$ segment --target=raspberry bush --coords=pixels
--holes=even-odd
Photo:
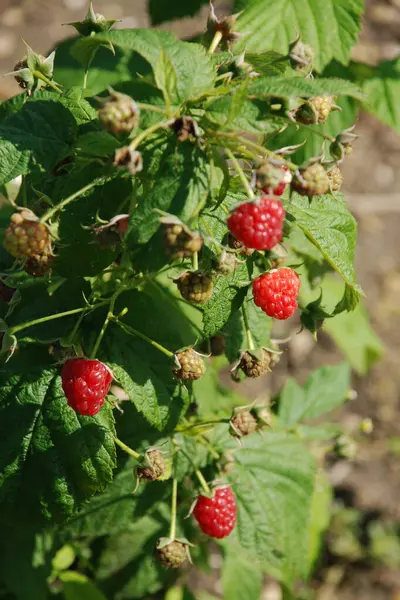
[[[336,448],[341,431],[320,418],[349,398],[351,368],[362,374],[378,354],[360,300],[362,293],[354,269],[357,226],[341,192],[341,166],[356,144],[355,119],[363,103],[383,121],[398,127],[393,111],[384,112],[385,98],[379,91],[379,67],[372,84],[348,57],[360,28],[363,0],[328,0],[322,10],[318,0],[296,0],[296,10],[282,10],[271,0],[236,1],[231,17],[211,12],[204,35],[195,42],[181,41],[164,29],[114,29],[115,20],[95,13],[92,3],[84,20],[74,23],[74,36],[43,57],[28,46],[12,71],[23,91],[0,105],[0,262],[0,500],[0,597],[40,600],[54,596],[96,598],[136,598],[195,597],[176,573],[205,566],[209,536],[220,541],[224,598],[258,600],[264,572],[278,579],[287,598],[296,598],[295,589],[313,573],[329,508],[329,485],[322,474],[323,456]],[[222,368],[238,379],[269,377],[287,348],[281,326],[287,332],[310,331],[315,336],[324,327],[345,354],[347,362],[313,371],[302,387],[289,377],[279,394],[268,401],[244,397],[241,387],[222,385],[219,375]],[[202,2],[150,2],[149,9],[153,24],[193,14]],[[316,15],[327,10],[313,26],[295,15]]]

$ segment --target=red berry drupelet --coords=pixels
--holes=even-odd
[[[108,392],[112,381],[112,376],[106,366],[98,360],[91,360],[83,358],[76,358],[65,361],[61,374],[63,390],[67,398],[69,406],[82,415],[94,416],[99,412],[101,407]]]
[[[261,308],[267,315],[276,319],[283,320],[288,319],[295,311],[297,307],[297,298],[300,286],[300,280],[298,276],[292,269],[286,267],[266,273],[256,278],[253,283],[253,291],[255,304]]]
[[[236,208],[229,217],[227,223],[230,231],[236,239],[243,243],[246,247],[258,250],[271,250],[282,238],[283,223],[285,216],[285,211],[282,204],[278,199],[272,197],[264,196],[259,200],[254,202],[247,202],[243,203]]]
[[[229,486],[225,486],[216,489],[212,498],[206,496],[200,495],[194,508],[193,514],[203,532],[211,537],[220,539],[228,536],[234,529],[236,522],[237,509],[235,495]]]

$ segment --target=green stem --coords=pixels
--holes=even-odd
[[[165,128],[170,126],[170,121],[164,121],[152,125],[152,126],[146,129],[137,136],[129,145],[130,149],[134,150],[139,146],[142,141],[152,133],[158,130],[159,129]]]
[[[46,83],[46,84],[56,91],[61,94],[63,93],[60,87],[49,79],[39,71],[33,71],[33,76],[41,80]]]
[[[300,123],[296,123],[296,125],[302,127],[308,131],[319,136],[328,141],[333,142],[335,141],[335,138],[326,134],[321,131],[315,129],[310,126]]]
[[[245,302],[242,305],[242,313],[245,327],[247,340],[248,348],[248,349],[252,351],[256,348],[255,347],[253,339],[249,325],[247,310],[245,306]]]
[[[109,303],[107,302],[102,302],[93,307],[85,307],[74,309],[67,311],[40,318],[20,324],[10,328],[7,332],[12,335],[22,330],[32,326],[40,324],[45,322],[83,312],[88,310],[92,310]]]
[[[134,336],[138,337],[151,345],[166,355],[167,357],[172,358],[174,357],[174,353],[168,350],[160,344],[159,344],[144,334],[140,332],[128,325],[122,322],[118,318],[114,321],[127,333]]]
[[[149,111],[154,112],[165,115],[165,110],[159,107],[144,103],[136,103],[139,109],[141,110],[145,110]]]
[[[68,338],[69,343],[73,344],[74,340],[74,339],[83,320],[85,316],[85,312],[82,312],[79,317],[72,331],[68,337],[67,340]]]
[[[176,536],[176,527],[177,505],[177,485],[178,483],[176,478],[174,478],[172,484],[172,489],[171,512],[171,520],[170,531],[169,535],[170,539],[174,540]]]
[[[125,291],[125,287],[121,285],[121,288],[116,292],[114,294],[111,298],[108,312],[102,327],[94,345],[91,353],[90,358],[95,358],[105,333],[110,322],[114,317],[114,312],[116,300],[118,299],[119,295]]]
[[[270,150],[242,136],[238,136],[233,133],[218,132],[214,131],[210,131],[209,133],[220,137],[225,137],[233,140],[251,148],[252,148],[258,152],[258,154],[264,154],[276,160],[280,161],[290,168],[290,170],[295,171],[299,168],[297,165],[285,159],[281,156]]]
[[[217,48],[219,44],[222,39],[223,35],[221,31],[217,31],[215,34],[208,50],[208,54],[210,55],[214,53]]]
[[[226,153],[229,158],[233,163],[238,175],[241,180],[246,191],[250,199],[254,199],[254,193],[251,187],[239,162],[229,148],[225,148]]]
[[[142,458],[140,454],[132,449],[119,439],[120,438],[114,437],[114,442],[125,452],[132,457],[139,461]]]
[[[198,469],[194,471],[200,483],[202,488],[206,494],[209,494],[211,490],[210,489],[207,483],[199,469]]]
[[[74,200],[94,187],[102,182],[104,178],[98,178],[82,188],[73,194],[69,196],[42,216],[40,222],[44,223],[50,219],[53,215]]]
[[[198,259],[198,253],[197,251],[193,253],[192,258],[192,266],[193,270],[198,271],[199,266]]]

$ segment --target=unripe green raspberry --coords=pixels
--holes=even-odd
[[[187,559],[187,549],[186,545],[181,542],[175,540],[164,546],[159,547],[157,543],[156,551],[156,555],[161,564],[166,567],[178,568],[184,564]]]
[[[314,51],[311,46],[300,41],[299,38],[290,45],[289,55],[290,59],[292,68],[301,71],[309,72],[312,70],[312,66],[314,58]]]
[[[235,415],[232,419],[230,423],[230,433],[236,437],[240,437],[249,435],[257,430],[258,424],[256,417],[248,410],[242,410]]]
[[[338,191],[341,189],[343,182],[343,176],[338,166],[334,166],[328,173],[327,172],[330,183],[330,189],[333,191]]]
[[[146,460],[149,464],[148,466],[138,467],[137,472],[138,477],[153,481],[160,479],[164,474],[166,469],[166,465],[165,460],[159,450],[154,449],[146,452]]]
[[[191,347],[175,354],[175,358],[176,364],[172,371],[174,376],[179,379],[187,381],[192,380],[196,380],[203,376],[206,370],[204,362],[199,354]]]
[[[245,256],[249,256],[253,254],[255,249],[251,249],[246,247],[230,233],[229,232],[228,239],[228,246],[232,249],[236,250],[241,254]]]
[[[295,174],[291,184],[292,188],[298,193],[309,197],[321,195],[325,194],[329,189],[330,182],[327,174],[323,166],[317,162],[305,168],[300,170],[299,175]]]
[[[11,217],[10,223],[5,232],[4,239],[4,249],[11,255],[17,258],[28,258],[35,255],[43,255],[50,252],[50,236],[49,231],[46,225],[39,222],[37,218],[31,211],[23,211],[14,213]]]
[[[192,232],[190,231],[182,225],[177,223],[164,223],[164,242],[166,251],[173,260],[191,257],[196,252],[200,251],[203,245],[203,239],[199,232]]]
[[[25,76],[24,70],[29,69],[28,64],[27,58],[26,56],[16,63],[13,70],[15,72],[22,71],[21,75],[17,74],[13,76],[20,88],[24,89],[28,88],[30,76],[27,73]],[[45,56],[38,54],[37,57],[41,62],[45,60]]]
[[[232,274],[237,266],[239,262],[237,258],[234,253],[230,253],[225,251],[224,250],[220,257],[216,267],[217,272],[222,275],[228,276]]]
[[[283,175],[280,167],[274,165],[267,161],[257,169],[256,174],[256,184],[257,188],[267,193],[273,193],[273,190],[279,186],[282,180]]]
[[[203,304],[211,298],[213,293],[214,285],[211,277],[198,271],[194,272],[187,272],[180,276],[175,282],[183,298],[189,302],[195,304]]]
[[[103,105],[98,112],[98,117],[108,131],[118,134],[121,133],[129,133],[138,127],[140,116],[140,111],[135,101],[130,97],[124,94],[111,90],[111,96],[105,99],[101,99]]]
[[[42,255],[34,255],[28,258],[24,265],[24,271],[33,277],[41,277],[47,274],[51,270],[54,257],[52,254],[46,253]]]
[[[317,123],[322,124],[326,122],[329,115],[331,111],[334,101],[332,96],[318,96],[311,99],[311,102],[315,109],[317,114]]]
[[[257,378],[261,376],[270,370],[271,356],[269,352],[262,347],[261,352],[259,357],[256,356],[249,351],[243,352],[240,362],[238,366],[245,374],[248,377],[253,378]]]

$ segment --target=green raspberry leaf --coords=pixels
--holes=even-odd
[[[342,278],[346,284],[359,294],[363,293],[361,288],[356,282],[356,276],[354,268],[354,259],[357,231],[357,225],[356,221],[349,211],[342,194],[336,193],[334,197],[327,195],[318,197],[310,203],[308,199],[293,193],[290,202],[286,203],[287,214],[293,216],[296,224],[313,244],[320,250],[325,259]]]
[[[364,104],[365,109],[386,124],[400,132],[400,109],[398,101],[400,90],[400,57],[393,60],[383,61],[375,67],[357,63],[351,63],[351,72],[361,84],[362,88],[366,94],[367,100]]]
[[[233,545],[231,540],[228,540],[222,544],[224,549],[224,559],[222,565],[222,584],[224,597],[230,600],[247,600],[261,598],[263,579],[263,574],[258,564],[250,559],[238,544]]]
[[[147,342],[127,333],[114,324],[109,329],[103,344],[104,352],[116,379],[122,386],[137,409],[156,430],[173,429],[180,417],[182,412],[186,410],[189,400],[186,388],[172,376],[172,360]],[[178,306],[171,306],[168,301],[175,302],[162,287],[158,287],[154,290],[146,287],[146,293],[131,292],[121,295],[118,305],[117,312],[126,307],[129,311],[122,321],[169,350],[174,351],[196,341],[197,334]]]
[[[249,86],[249,94],[253,95],[257,98],[266,98],[270,96],[285,97],[289,98],[297,96],[304,98],[309,98],[321,95],[343,96],[347,96],[355,98],[359,100],[365,100],[366,95],[358,85],[344,79],[334,78],[325,78],[321,77],[314,79],[304,79],[300,77],[293,76],[291,77],[270,77],[258,78]]]
[[[303,42],[312,46],[315,54],[314,68],[319,72],[334,58],[347,65],[350,51],[356,42],[361,26],[361,18],[364,8],[364,0],[325,0],[322,12],[320,0],[235,0],[234,7],[234,12],[244,9],[243,14],[239,17],[237,30],[246,35],[235,45],[235,50],[239,51],[245,49],[251,52],[259,52],[265,50],[273,50],[287,54],[289,45],[298,32]]]
[[[201,8],[204,5],[208,4],[208,0],[185,0],[185,2],[172,2],[169,0],[148,0],[148,9],[150,16],[152,25],[154,26],[171,20],[194,16]]]
[[[286,384],[278,397],[278,415],[280,424],[285,427],[289,427],[304,420],[313,419],[333,410],[345,403],[350,384],[351,369],[347,362],[336,366],[326,366],[312,372],[303,387],[299,387],[293,378],[289,378]]]
[[[247,291],[246,282],[248,284],[250,277],[247,265],[243,264],[237,266],[233,274],[229,277],[220,276],[214,283],[214,289],[212,298],[204,305],[203,316],[203,323],[204,327],[203,332],[205,337],[210,337],[216,334],[228,321],[232,313],[239,309],[246,295]]]
[[[116,30],[80,39],[73,45],[71,52],[73,57],[86,64],[93,51],[103,45],[113,44],[114,47],[127,51],[134,51],[141,55],[150,65],[154,71],[159,84],[161,85],[161,62],[168,65],[168,71],[171,75],[171,65],[177,74],[176,85],[171,86],[171,80],[169,76],[168,88],[170,103],[178,105],[189,100],[195,100],[213,87],[216,74],[212,63],[203,47],[197,44],[179,41],[172,33],[164,31],[136,29],[134,30]],[[166,82],[162,81],[164,92]],[[140,69],[136,70],[140,74]]]
[[[104,490],[111,481],[115,465],[114,422],[111,407],[106,403],[96,417],[82,417],[69,408],[61,386],[61,380],[56,369],[50,367],[20,370],[9,368],[0,371],[0,458],[0,500],[3,516],[7,514],[9,509],[21,509],[29,519],[41,516],[51,520],[62,521],[72,515],[82,503],[98,491]]]
[[[238,504],[238,517],[236,534],[240,543],[255,559],[259,559],[266,570],[286,582],[292,582],[303,575],[307,569],[307,527],[314,481],[315,467],[314,460],[305,447],[296,437],[280,433],[269,432],[264,437],[250,436],[246,441],[246,448],[240,450],[235,453],[235,466],[231,477]]]
[[[69,155],[77,132],[77,123],[72,113],[64,106],[60,102],[44,101],[27,102],[18,113],[14,113],[2,122],[0,126],[0,185],[3,185],[19,175],[25,174],[35,166],[39,166],[46,170],[50,170],[63,158]]]
[[[133,472],[137,461],[129,459],[115,477],[113,481],[102,494],[97,494],[84,505],[78,514],[74,515],[61,529],[62,539],[79,538],[85,536],[92,538],[121,532],[129,528],[133,522],[146,514],[150,515],[164,497],[168,484],[159,484],[152,486],[140,486],[135,492],[136,482]]]
[[[270,347],[270,337],[273,319],[267,316],[259,307],[257,307],[252,299],[252,289],[250,288],[245,303],[249,324],[250,331],[256,348],[266,347]],[[226,342],[226,354],[229,361],[233,362],[238,359],[240,350],[248,349],[248,344],[242,311],[236,311],[231,317],[223,330]]]

